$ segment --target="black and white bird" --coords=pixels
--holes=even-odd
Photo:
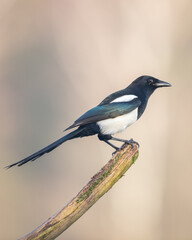
[[[116,151],[120,149],[113,144],[108,140],[113,140],[123,142],[127,144],[133,144],[134,140],[125,140],[113,137],[112,135],[123,131],[139,119],[143,113],[147,105],[149,98],[155,89],[162,87],[169,87],[172,85],[168,83],[149,76],[141,76],[134,81],[127,87],[124,89],[111,94],[103,100],[100,104],[93,108],[88,111],[79,118],[70,126],[66,130],[77,128],[73,131],[59,139],[54,142],[46,147],[23,159],[6,167],[10,168],[16,165],[21,166],[29,161],[33,161],[45,154],[51,151],[63,143],[69,140],[76,138],[94,135],[97,134],[99,139],[112,146]]]

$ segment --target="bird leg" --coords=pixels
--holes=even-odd
[[[107,140],[103,140],[103,141],[112,147],[116,150],[115,152],[120,150],[121,149],[115,146],[115,145],[111,143]]]
[[[124,142],[124,143],[121,148],[122,149],[128,144],[132,146],[133,149],[134,147],[133,143],[134,145],[134,143],[138,145],[139,148],[139,143],[135,141],[132,139],[128,140],[117,138],[111,136],[111,140],[120,141],[120,142]]]
[[[115,152],[119,150],[121,149],[117,147],[113,144],[108,141],[109,140],[113,137],[110,135],[104,135],[98,134],[98,136],[99,140],[103,141],[112,147],[116,150]]]
[[[133,146],[134,143],[138,145],[139,147],[139,143],[138,143],[132,139],[128,140],[117,138],[113,137],[110,135],[106,135],[98,134],[98,136],[99,140],[103,141],[112,147],[116,150],[113,154],[113,155],[118,151],[122,149],[128,145],[128,144],[131,145],[132,148],[134,148],[134,144]],[[115,145],[109,142],[109,140],[119,141],[124,143],[120,148],[115,146]]]

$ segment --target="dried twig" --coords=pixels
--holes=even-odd
[[[124,174],[135,161],[138,156],[138,147],[135,143],[133,148],[129,145],[124,148],[116,153],[106,165],[95,175],[92,178],[86,186],[66,205],[57,213],[51,217],[45,222],[33,231],[19,240],[50,240],[54,239],[58,236],[70,226],[86,212],[91,206],[111,188]]]

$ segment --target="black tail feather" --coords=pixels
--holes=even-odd
[[[27,157],[17,162],[7,166],[6,168],[8,169],[12,167],[18,165],[16,166],[21,166],[26,163],[30,161],[33,161],[45,154],[50,152],[59,146],[63,143],[71,139],[76,138],[81,136],[81,132],[83,131],[83,128],[79,128],[74,131],[66,135],[59,139],[42,149]]]

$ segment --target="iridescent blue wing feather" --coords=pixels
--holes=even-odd
[[[138,98],[137,98],[127,102],[115,102],[105,105],[99,105],[91,109],[84,114],[79,118],[69,127],[66,130],[76,127],[88,124],[97,122],[103,120],[111,118],[114,118],[128,113],[132,111],[140,106],[141,102]]]

